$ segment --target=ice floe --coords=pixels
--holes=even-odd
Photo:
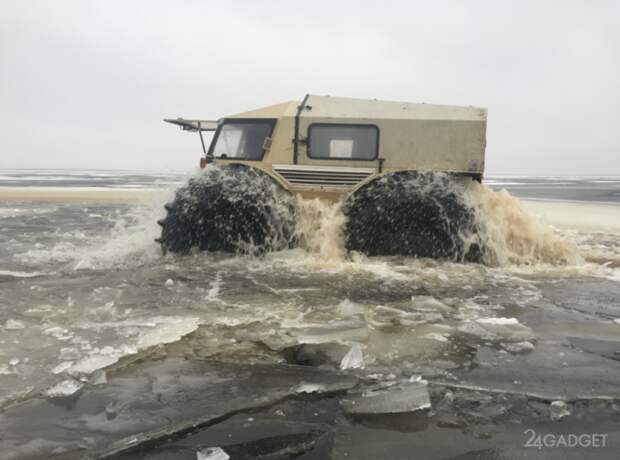
[[[354,343],[351,347],[347,354],[343,357],[339,367],[344,370],[347,369],[351,369],[364,368],[364,358],[361,343]]]
[[[73,394],[82,388],[84,384],[78,381],[71,379],[59,382],[52,387],[47,390],[47,395],[51,397],[59,397],[68,396]]]

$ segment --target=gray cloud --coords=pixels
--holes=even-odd
[[[620,97],[617,88],[620,75],[618,16],[619,2],[511,2],[507,1],[449,2],[301,2],[116,1],[31,1],[0,3],[0,167],[190,169],[196,165],[200,150],[198,139],[161,123],[161,118],[173,116],[213,118],[290,99],[301,99],[305,93],[484,106],[489,108],[487,170],[492,173],[555,174],[620,174]]]

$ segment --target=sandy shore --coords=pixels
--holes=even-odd
[[[545,223],[559,227],[583,229],[596,229],[612,231],[616,231],[620,229],[620,206],[615,204],[608,203],[566,201],[544,200],[533,200],[521,199],[521,201],[529,212]]]
[[[0,187],[0,201],[34,201],[57,202],[107,202],[130,203],[139,202],[154,194],[157,190],[152,188],[122,189],[117,189],[101,187]]]

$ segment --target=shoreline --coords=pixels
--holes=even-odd
[[[22,186],[0,186],[0,202],[58,202],[77,203],[81,202],[118,203],[125,203],[129,204],[143,202],[161,193],[170,193],[171,189],[164,187],[143,187],[137,188],[121,187],[117,188],[103,187]],[[620,208],[620,203],[548,199],[540,198],[522,198],[516,197],[528,211],[544,223],[561,227],[615,230],[620,229],[620,214],[616,211]],[[574,220],[576,215],[580,216],[579,221]]]
[[[150,196],[164,189],[146,188],[117,188],[95,187],[42,187],[38,186],[26,187],[8,187],[0,186],[0,201],[67,202],[102,202],[125,203],[133,203],[142,201],[146,197]]]

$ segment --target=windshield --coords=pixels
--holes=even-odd
[[[217,158],[231,158],[251,160],[261,160],[263,156],[265,139],[271,135],[275,122],[276,121],[272,119],[238,120],[230,119],[232,120],[225,120],[220,126],[216,134],[210,149],[210,154]]]

